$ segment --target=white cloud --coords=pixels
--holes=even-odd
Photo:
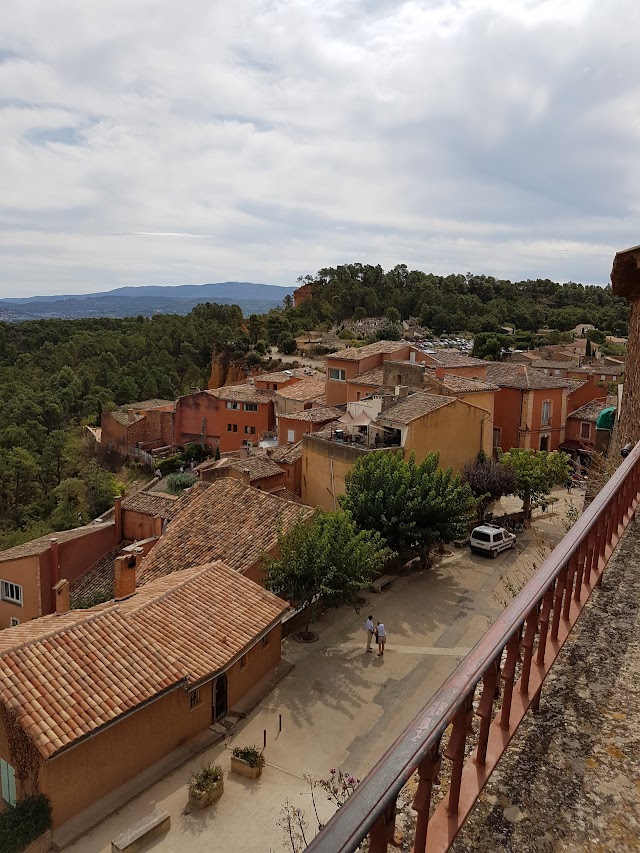
[[[633,44],[640,16],[634,0],[455,0],[235,0],[231,3],[110,0],[88,5],[80,0],[4,0],[0,38],[0,296],[98,290],[127,284],[178,283],[239,279],[291,284],[299,274],[352,259],[391,266],[400,261],[432,272],[473,271],[515,278],[540,276],[605,284],[614,250],[635,243],[640,181],[637,152],[640,129],[640,60]]]

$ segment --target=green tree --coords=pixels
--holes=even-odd
[[[316,509],[311,518],[297,523],[286,534],[279,536],[280,558],[264,557],[265,585],[279,596],[305,609],[305,622],[303,634],[308,636],[317,601],[321,598],[324,605],[335,608],[344,603],[357,608],[357,592],[370,583],[382,569],[385,554],[384,541],[377,532],[358,530],[349,513],[332,512]]]
[[[380,451],[358,458],[346,478],[346,494],[340,497],[340,506],[351,514],[359,528],[379,532],[391,548],[398,553],[403,561],[417,554],[427,566],[429,549],[438,542],[449,542],[463,535],[474,503],[470,487],[463,482],[460,474],[454,474],[451,468],[445,470],[438,467],[439,457],[437,453],[429,453],[420,464],[416,464],[414,452],[405,462],[402,452],[391,453]]]
[[[376,338],[379,340],[400,340],[402,336],[398,325],[386,324],[376,332]]]
[[[606,336],[604,332],[603,332],[598,329],[588,329],[586,335],[587,341],[595,343],[599,345],[603,344],[606,340]]]
[[[365,318],[367,315],[365,308],[359,305],[354,311],[352,319],[355,321],[359,321]]]
[[[469,485],[475,499],[476,509],[478,516],[478,523],[481,523],[485,511],[491,502],[497,500],[504,495],[515,493],[515,476],[512,468],[506,466],[501,463],[490,458],[481,450],[476,459],[466,463],[463,469],[463,478]]]
[[[289,355],[295,353],[296,349],[296,342],[294,337],[289,332],[283,332],[278,338],[278,348],[281,353]]]
[[[397,308],[393,306],[389,306],[385,313],[387,320],[392,324],[396,324],[400,323],[401,317],[400,313]]]
[[[567,479],[569,469],[567,455],[559,451],[547,452],[514,448],[509,451],[500,455],[500,463],[513,471],[515,482],[515,493],[521,498],[526,519],[531,519],[531,503],[548,497],[553,486],[563,482]]]
[[[93,518],[99,516],[113,505],[115,496],[119,493],[115,477],[100,466],[96,460],[91,460],[80,474],[86,490],[89,516]]]
[[[66,478],[53,491],[53,495],[56,501],[56,506],[51,515],[52,526],[57,530],[63,530],[72,528],[78,525],[79,520],[87,519],[89,515],[86,486],[80,478]]]
[[[587,338],[585,350],[585,355],[586,357],[590,357],[593,355],[591,343],[591,340]]]

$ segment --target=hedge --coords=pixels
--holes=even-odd
[[[0,814],[0,850],[4,853],[19,853],[45,832],[50,829],[52,824],[51,811],[51,805],[47,797],[42,795],[27,798],[19,802],[15,808],[9,808],[4,812]]]

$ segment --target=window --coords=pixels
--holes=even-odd
[[[362,392],[358,391],[356,393],[356,401],[359,401],[361,398],[361,393]]]
[[[497,531],[493,536],[493,541],[496,542],[503,541],[503,535],[502,531]]]
[[[226,407],[227,409],[238,410],[240,406],[238,402],[227,401],[226,403]]]
[[[243,406],[244,411],[251,412],[257,412],[258,410],[258,404],[252,403],[244,403]]]
[[[473,531],[473,538],[479,541],[486,542],[491,542],[491,537],[489,533],[478,530]]]
[[[551,401],[547,400],[542,403],[541,426],[548,426],[551,421]]]
[[[22,586],[8,581],[2,580],[0,583],[0,596],[3,600],[11,602],[22,606],[23,600],[23,593]]]
[[[493,448],[496,449],[501,447],[501,428],[497,428],[493,427]]]
[[[269,646],[270,640],[269,635],[265,635],[262,639],[262,647],[263,649]]]
[[[606,375],[602,374],[601,376],[600,374],[600,379],[601,381],[605,381],[606,379]]]
[[[11,617],[10,620],[10,627],[14,627],[20,624],[20,620],[14,617]]]
[[[540,438],[540,448],[538,448],[542,451],[548,452],[549,450],[549,435],[542,435]]]
[[[554,371],[555,375],[560,375],[560,369],[557,369]]]
[[[238,425],[236,424],[228,424],[227,426],[227,430],[231,432],[237,432],[238,430]]]
[[[190,709],[193,709],[199,705],[201,701],[200,698],[200,690],[201,689],[197,688],[189,692],[189,699]]]
[[[581,428],[580,435],[582,439],[590,439],[591,431],[591,424],[588,422],[581,422]]]
[[[340,369],[330,368],[329,371],[329,379],[333,380],[342,381],[346,381],[346,372],[344,369]]]
[[[232,424],[227,424],[227,431],[231,432],[232,430]]]
[[[254,435],[256,434],[256,427],[254,426],[248,427],[250,426],[245,426],[244,429],[245,434],[249,434]]]
[[[246,668],[247,661],[246,656],[246,654],[241,656],[240,661],[240,669],[242,669]]]
[[[295,440],[295,431],[293,430],[288,430],[287,433],[287,442],[292,444]]]
[[[15,773],[14,768],[3,759],[0,758],[0,769],[1,791],[3,800],[11,806],[15,806],[17,800],[16,796]]]

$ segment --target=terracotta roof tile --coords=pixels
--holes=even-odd
[[[315,423],[325,423],[340,417],[342,412],[334,407],[313,407],[313,408],[291,413],[283,414],[279,416],[282,419]]]
[[[244,474],[248,473],[251,481],[268,477],[282,474],[282,469],[265,454],[252,454],[242,459],[229,459],[227,467],[231,468]]]
[[[380,421],[390,421],[394,423],[407,424],[416,419],[454,402],[456,398],[439,395],[430,394],[421,391],[410,395],[391,407],[382,411],[378,419]]]
[[[567,418],[570,418],[585,421],[596,422],[599,415],[604,409],[617,404],[603,399],[601,400],[593,400],[567,415]]]
[[[272,448],[270,458],[277,463],[281,462],[284,463],[291,464],[302,458],[302,440],[292,444],[280,445]]]
[[[452,392],[461,393],[485,392],[490,391],[498,391],[499,387],[496,384],[454,374],[445,374],[441,381],[444,387]]]
[[[352,383],[358,385],[370,385],[375,387],[384,386],[384,368],[381,366],[372,369],[356,376],[351,379],[347,380],[347,383]]]
[[[288,385],[277,391],[277,396],[287,400],[302,401],[314,400],[325,392],[325,388],[326,378],[324,374],[316,373],[312,376],[306,376],[300,381]],[[265,377],[257,377],[262,379]]]
[[[548,389],[559,388],[569,388],[569,380],[550,376],[528,365],[508,363],[486,362],[487,379],[501,387],[515,388],[522,390]]]
[[[164,535],[150,553],[144,558],[138,571],[138,583],[142,585],[158,578],[193,566],[220,559],[237,571],[243,571],[255,563],[264,552],[276,544],[279,527],[286,531],[298,520],[306,517],[312,511],[251,487],[233,478],[223,478],[214,482],[183,511],[170,522]]]
[[[470,367],[487,364],[483,360],[467,355],[453,349],[445,349],[427,353],[428,357],[431,361],[439,366],[448,367]]]
[[[250,402],[261,404],[268,403],[273,401],[275,392],[272,390],[258,389],[252,384],[247,383],[243,384],[231,386],[226,386],[205,392],[225,401]]]
[[[392,353],[400,350],[408,346],[406,341],[395,342],[393,341],[380,341],[358,348],[347,348],[327,355],[327,362],[334,359],[359,361],[369,356],[384,353]]]
[[[147,585],[128,600],[88,610],[40,618],[0,633],[0,702],[18,711],[18,719],[42,755],[46,758],[167,690],[186,684],[192,685],[225,669],[283,616],[288,604],[223,564],[219,563],[195,567]]]

